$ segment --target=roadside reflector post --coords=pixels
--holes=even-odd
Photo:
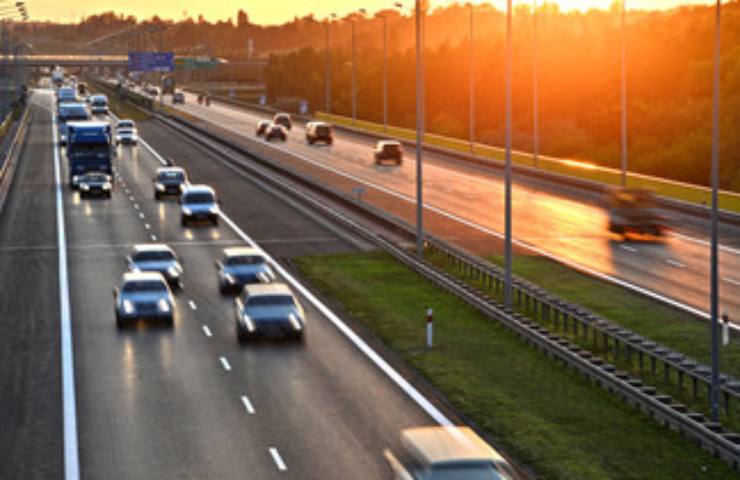
[[[427,348],[433,348],[433,309],[428,307],[426,314],[426,340]]]
[[[722,332],[722,345],[725,346],[729,345],[730,336],[729,327],[729,317],[726,311],[722,315],[722,326],[721,324]]]

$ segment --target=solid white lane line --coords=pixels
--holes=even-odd
[[[285,464],[278,451],[275,447],[271,447],[270,446],[269,451],[279,471],[285,471],[287,470],[287,466]]]
[[[624,250],[629,252],[633,253],[637,252],[637,249],[628,245],[624,244],[620,244],[619,247]]]
[[[248,414],[254,414],[255,412],[254,408],[249,399],[246,395],[242,395],[241,398],[242,403],[244,407]]]
[[[676,232],[670,232],[674,236],[690,242],[705,246],[709,246],[711,244],[706,240],[696,238],[691,236]],[[735,254],[740,255],[740,249],[720,244],[719,249],[727,252]]]
[[[670,259],[666,259],[665,262],[670,265],[679,268],[684,268],[686,265],[681,262],[674,259],[668,258]]]
[[[207,325],[203,325],[202,327],[204,334],[208,337],[212,337],[212,333],[210,329]]]
[[[227,359],[223,356],[221,356],[220,359],[222,366],[227,372],[230,371],[231,371],[231,366]]]
[[[189,300],[188,303],[191,309],[193,310],[197,310],[197,306],[195,302],[193,300]]]
[[[75,384],[74,369],[74,359],[69,291],[66,235],[63,202],[63,187],[61,175],[56,117],[52,114],[52,139],[54,158],[54,174],[55,184],[58,254],[61,343],[63,422],[64,476],[65,480],[76,480],[80,478]]]
[[[736,286],[740,286],[740,280],[725,276],[721,279],[726,282]]]

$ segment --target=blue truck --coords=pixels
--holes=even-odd
[[[67,136],[66,154],[69,171],[69,184],[71,188],[76,189],[81,176],[89,172],[99,172],[109,175],[113,182],[112,171],[112,158],[114,154],[112,135],[112,129],[109,123],[94,121],[84,121],[80,122],[67,122]]]

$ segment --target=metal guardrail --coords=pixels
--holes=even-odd
[[[487,316],[516,332],[522,340],[579,372],[608,391],[617,395],[626,402],[647,413],[658,422],[682,433],[698,442],[700,446],[726,461],[735,469],[740,468],[740,434],[724,431],[720,424],[709,422],[703,414],[690,411],[686,405],[675,402],[670,396],[657,393],[655,388],[619,370],[613,365],[536,322],[520,314],[506,309],[490,296],[426,261],[421,259],[307,193],[305,189],[323,194],[360,214],[405,233],[406,229],[402,222],[386,213],[358,201],[353,197],[311,180],[216,135],[177,117],[158,115],[161,121],[190,138],[209,147],[233,165],[245,170],[294,197],[350,231],[378,246],[437,286],[453,294]],[[561,307],[554,298],[546,303],[538,300],[540,307],[550,308],[553,316],[557,306],[562,323],[568,328],[568,318],[576,318]],[[531,284],[518,280],[518,300],[526,303],[528,298],[532,299]],[[261,166],[279,175],[279,179],[238,159],[235,155],[241,155],[258,161]],[[447,253],[467,263],[461,252],[446,249]],[[589,326],[594,331],[595,322],[579,324],[587,336]],[[643,345],[643,352],[655,355],[655,350]],[[628,341],[631,349],[636,340],[630,337]],[[495,283],[497,276],[491,271],[491,281]],[[619,342],[627,345],[621,334]],[[432,238],[429,245],[440,241]],[[294,184],[286,184],[285,179]]]
[[[10,186],[17,162],[20,156],[21,151],[25,141],[32,106],[27,106],[24,110],[19,120],[19,125],[16,131],[9,149],[4,160],[0,166],[0,211],[2,211]],[[5,121],[12,121],[10,115]]]

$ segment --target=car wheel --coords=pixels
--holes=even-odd
[[[165,317],[164,320],[165,325],[172,327],[174,324],[174,319],[173,315],[172,315]]]
[[[303,343],[304,341],[304,335],[303,331],[298,332],[294,333],[293,338],[293,340],[297,342],[298,343]]]
[[[219,218],[218,216],[214,216],[212,219],[213,226],[216,226],[216,228],[219,224]]]
[[[121,329],[125,327],[126,325],[124,321],[117,312],[116,315],[116,322],[117,328]]]
[[[183,216],[181,218],[181,226],[186,227],[188,223],[187,217]]]
[[[113,192],[109,191],[107,193],[107,198],[110,199],[112,198],[112,193]]]
[[[155,200],[161,200],[161,196],[160,192],[156,191],[155,190],[154,195]]]
[[[310,145],[314,145],[315,141],[313,139],[309,139],[308,142]]]
[[[249,338],[248,333],[243,330],[237,326],[236,330],[236,334],[238,343],[244,345],[242,344],[248,343],[247,342]]]

